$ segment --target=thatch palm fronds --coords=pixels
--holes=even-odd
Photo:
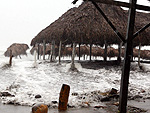
[[[83,44],[93,44],[97,45],[102,46],[104,45],[104,41],[105,39],[108,45],[114,44],[118,44],[121,42],[114,32],[102,16],[90,2],[84,2],[77,8],[72,8],[65,13],[59,18],[54,22],[44,29],[34,38],[33,38],[31,42],[31,46],[33,46],[37,43],[42,43],[44,39],[45,41],[46,39],[46,43],[51,43],[53,39],[54,40],[55,40],[56,45],[60,45],[59,44],[60,39],[64,45],[72,44],[73,42]],[[115,25],[118,30],[123,36],[125,38],[126,34],[128,13],[119,7],[110,5],[103,4],[99,4],[99,5],[112,23]],[[150,14],[143,13],[139,12],[141,13],[137,13],[136,19],[135,32],[141,28],[147,23],[149,22],[150,18]],[[149,36],[150,36],[149,28],[136,38],[135,38],[133,43],[134,47],[139,45],[139,41],[140,42],[144,45],[148,45],[150,44],[150,40]]]
[[[64,44],[70,44],[74,42],[84,44],[90,44],[90,43],[98,45],[103,46],[104,42],[106,39],[108,44],[116,43],[120,43],[120,39],[118,38],[117,37],[113,31],[107,23],[95,8],[92,4],[88,2],[85,2],[82,4],[77,8],[73,8],[69,10],[64,14],[57,20],[44,29],[32,40],[31,45],[35,45],[37,43],[42,43],[42,39],[43,41],[45,39],[47,43],[53,41],[51,40],[55,40],[56,43],[59,43],[59,40],[65,41]],[[106,14],[113,23],[114,24],[115,24],[121,33],[125,36],[125,30],[124,30],[126,27],[125,19],[127,19],[127,17],[124,13],[122,9],[119,7],[102,4],[100,4],[100,5]]]
[[[29,47],[27,44],[21,44],[15,43],[13,44],[9,47],[8,47],[6,52],[3,54],[7,57],[11,56],[10,55],[10,51],[12,51],[12,55],[15,57],[22,55],[27,55],[26,50],[30,48]]]
[[[135,33],[138,29],[139,30],[150,22],[150,13],[138,12],[136,12],[135,25]],[[139,45],[140,42],[142,46],[150,45],[150,37],[149,39],[150,35],[150,27],[148,28],[139,35],[133,40],[133,45],[134,47]],[[128,11],[124,11],[126,15],[128,15]]]

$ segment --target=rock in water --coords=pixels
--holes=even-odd
[[[112,95],[117,94],[117,89],[114,88],[113,87],[109,93],[109,95]]]
[[[36,95],[35,98],[41,98],[41,95]]]
[[[32,107],[32,113],[48,113],[48,106],[44,104],[39,104]]]
[[[8,97],[6,96],[13,97],[15,96],[13,95],[8,92],[0,92],[0,96],[2,97],[3,96]]]

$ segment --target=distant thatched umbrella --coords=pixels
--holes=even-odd
[[[107,43],[110,44],[115,44],[120,43],[120,39],[118,38],[114,32],[103,18],[95,8],[90,2],[84,2],[77,8],[73,8],[69,10],[64,14],[57,20],[39,33],[36,37],[32,40],[31,45],[35,45],[38,41],[38,43],[42,43],[42,40],[46,39],[46,42],[51,42],[53,39],[57,42],[55,43],[59,43],[59,40],[66,41],[63,43],[68,44],[69,44],[73,42],[84,44],[88,44],[90,43],[97,44],[103,46],[104,42],[104,40],[107,40]],[[102,4],[100,4],[101,7],[108,17],[121,33],[125,36],[126,23],[125,22],[127,18],[127,17],[123,11],[120,7]]]
[[[7,57],[11,56],[10,55],[10,51],[12,51],[12,55],[15,57],[22,55],[27,55],[26,50],[29,49],[28,45],[27,44],[23,44],[16,43],[12,44],[8,49],[7,47],[7,51],[3,54]]]

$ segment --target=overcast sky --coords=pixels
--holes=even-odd
[[[75,5],[74,5],[70,3],[74,0],[0,0],[0,50],[3,49],[5,49],[13,43],[25,43],[30,44],[31,41],[39,32],[50,24],[57,19],[64,13],[69,9],[72,7],[78,6],[82,1],[83,0],[81,0]],[[139,4],[149,5],[150,7],[150,3],[147,2],[147,0],[137,0]],[[121,0],[124,1],[129,2],[129,0]]]

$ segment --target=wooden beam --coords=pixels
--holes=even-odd
[[[109,0],[91,0],[97,3],[109,4],[112,5],[124,7],[129,8],[131,7],[131,4],[129,3],[117,1]],[[139,5],[137,3],[136,8],[137,9],[139,10],[150,11],[150,7],[149,6]],[[78,0],[75,0],[71,3],[75,4]],[[90,0],[83,0],[86,1],[92,1]]]
[[[146,25],[135,33],[134,32],[133,39],[132,40],[142,32],[149,27],[150,27],[150,23]]]
[[[98,3],[102,3],[107,4],[118,6],[129,8],[131,8],[131,4],[129,3],[117,1],[109,0],[93,0],[94,1]],[[136,9],[140,10],[149,11],[150,11],[150,7],[149,6],[145,6],[136,4]],[[92,1],[90,0],[88,0],[90,1]]]
[[[125,45],[126,48],[125,49],[124,61],[122,73],[121,78],[120,92],[119,107],[119,112],[122,113],[126,113],[126,109],[128,96],[128,87],[129,81],[130,67],[132,55],[132,47],[133,49],[132,45],[133,45],[132,41],[134,29],[135,19],[136,8],[136,4],[137,0],[130,0],[130,4],[132,5],[130,9],[129,10],[128,26],[127,31],[126,37],[127,43]]]

